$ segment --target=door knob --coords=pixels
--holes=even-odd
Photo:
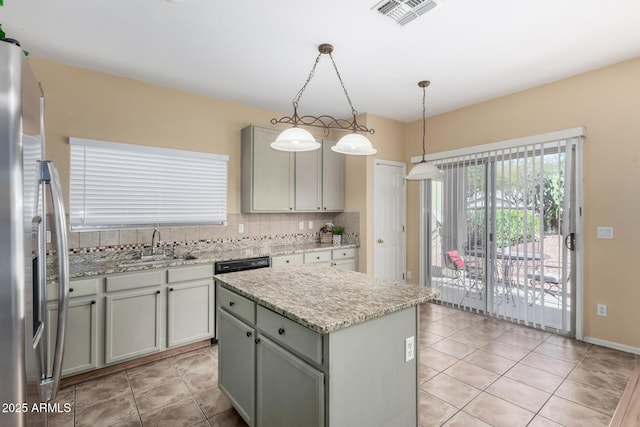
[[[377,242],[378,243],[382,244],[383,242],[384,244],[384,240],[382,239],[378,239]]]

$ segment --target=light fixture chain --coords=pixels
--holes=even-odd
[[[331,53],[329,53],[329,56],[332,62],[334,68],[338,77],[339,81],[341,85],[350,107],[352,111],[354,118],[357,114],[357,112],[353,106],[352,102],[349,95],[345,85],[339,72],[336,64]]]
[[[297,108],[300,99],[307,86],[313,77],[317,66],[321,57],[322,53],[320,53],[317,57],[311,70],[303,86],[299,91],[293,100],[293,104],[294,108]]]
[[[423,87],[423,131],[422,142],[423,154],[422,158],[424,162],[425,161],[426,149],[425,150],[426,132],[426,87]]]

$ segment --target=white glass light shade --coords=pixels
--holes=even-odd
[[[321,146],[309,132],[304,129],[297,127],[293,127],[280,133],[274,142],[270,144],[271,148],[276,150],[293,152],[312,151],[320,148]]]
[[[424,161],[417,164],[410,170],[409,174],[407,174],[406,179],[411,180],[418,180],[437,179],[442,176],[442,172],[435,166],[431,164]]]
[[[350,133],[341,138],[338,143],[331,147],[332,150],[339,153],[353,155],[368,155],[375,154],[377,151],[366,137],[361,134],[355,133]]]

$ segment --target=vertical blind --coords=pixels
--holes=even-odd
[[[123,228],[129,226],[151,225],[214,224],[226,221],[227,211],[227,168],[228,156],[180,150],[76,138],[69,139],[71,150],[70,185],[70,223],[72,229]]]

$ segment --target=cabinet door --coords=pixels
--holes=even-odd
[[[251,152],[251,165],[243,164],[243,173],[251,173],[251,191],[252,203],[251,210],[259,212],[283,212],[293,210],[294,157],[291,153],[274,150],[270,146],[277,136],[279,132],[253,127],[253,139],[250,145]],[[242,150],[249,148],[243,140]],[[250,167],[250,172],[244,169]],[[247,190],[243,187],[243,192]]]
[[[105,363],[117,362],[155,352],[160,350],[161,292],[158,288],[139,291],[122,292],[116,295],[105,296],[106,309]]]
[[[322,202],[322,169],[322,155],[321,150],[316,150],[312,151],[295,153],[295,211],[320,211]]]
[[[355,271],[355,261],[352,257],[351,259],[344,259],[334,260],[332,263],[333,267],[334,267],[340,270],[351,271]]]
[[[69,375],[96,368],[97,362],[98,326],[97,322],[98,316],[98,305],[95,298],[71,299],[69,303],[66,336],[62,372],[63,377]],[[57,319],[58,313],[57,304],[47,304],[47,311],[47,361],[49,370],[52,366],[57,329]]]
[[[168,290],[168,298],[167,305],[168,313],[167,334],[168,346],[172,347],[212,337],[214,329],[214,294],[213,279],[191,282],[179,285],[169,285]]]
[[[323,140],[322,149],[322,189],[323,211],[344,211],[345,163],[344,155],[331,150],[331,148],[336,142],[327,140]]]
[[[224,310],[219,310],[218,327],[219,332],[218,363],[218,386],[229,398],[238,412],[250,426],[254,426],[255,396],[255,330]]]
[[[257,348],[257,427],[277,426],[282,427],[315,427],[324,426],[324,375],[320,372],[267,338],[261,335]]]

